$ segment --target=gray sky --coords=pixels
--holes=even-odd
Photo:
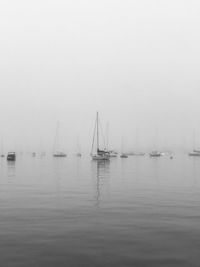
[[[200,146],[200,107],[199,103],[200,89],[200,1],[168,0],[126,0],[122,1],[116,0],[97,1],[93,0],[52,1],[48,0],[22,1],[0,0],[0,133],[3,137],[5,149],[32,149],[37,150],[41,146],[46,149],[52,149],[57,120],[60,120],[60,138],[64,148],[69,151],[76,147],[76,139],[78,135],[82,148],[90,150],[96,110],[99,110],[103,126],[109,121],[110,127],[110,145],[119,149],[122,135],[126,147],[133,147],[136,143],[144,149],[149,149],[155,146],[182,146],[188,148],[192,145],[192,131],[196,130],[196,143]]]

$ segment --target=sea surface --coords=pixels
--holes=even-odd
[[[80,158],[70,155],[66,158],[54,158],[50,155],[45,157],[26,155],[18,155],[15,163],[7,162],[5,157],[0,159],[0,266],[5,267],[57,267],[61,266],[74,267],[106,267],[145,266],[149,267],[164,266],[168,267],[173,266],[187,267],[200,266],[200,158],[194,158],[183,154],[177,155],[171,160],[167,155],[160,158],[151,158],[147,156],[133,156],[126,159],[114,158],[107,162],[93,162],[89,157],[84,155]]]

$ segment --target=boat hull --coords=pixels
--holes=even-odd
[[[15,153],[8,153],[7,157],[7,161],[15,161],[16,160],[16,156]]]
[[[64,154],[54,154],[53,157],[60,157],[58,158],[62,157],[66,157],[68,155]]]
[[[152,157],[161,157],[162,156],[161,152],[157,151],[153,151],[149,154],[151,158]]]
[[[198,152],[191,152],[187,155],[191,156],[200,157],[200,153]]]
[[[98,160],[102,161],[109,160],[109,156],[97,155],[92,155],[92,160]]]
[[[120,158],[128,158],[128,155],[124,154],[122,154],[121,153]]]

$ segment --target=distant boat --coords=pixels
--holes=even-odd
[[[36,153],[34,151],[32,154],[32,157],[35,157],[36,155]]]
[[[151,156],[149,157],[160,157],[162,154],[160,152],[156,151],[152,151],[152,153],[151,151],[149,155]]]
[[[117,157],[118,153],[116,151],[109,149],[109,123],[107,123],[106,128],[106,150],[108,153],[109,157],[113,158],[111,157]]]
[[[53,156],[56,157],[65,157],[68,155],[66,154],[65,153],[60,151],[55,151],[57,152],[54,152]]]
[[[193,151],[188,153],[189,156],[200,156],[200,151],[194,150]]]
[[[198,156],[196,157],[200,156],[200,150],[195,149],[196,145],[196,140],[195,136],[196,138],[195,132],[195,128],[193,131],[193,151],[189,152],[188,155],[191,156]]]
[[[79,143],[79,139],[77,136],[77,151],[76,155],[77,157],[81,157],[82,156],[81,152],[81,148]]]
[[[123,138],[121,138],[121,153],[120,157],[123,158],[128,158],[128,154],[123,152],[123,148],[124,146],[123,142]]]
[[[96,115],[96,116],[94,132],[92,145],[91,156],[93,160],[109,160],[109,153],[105,150],[100,149],[99,146],[100,148],[99,139],[99,118],[98,111]],[[95,143],[95,138],[96,140],[96,148],[94,153],[93,154]]]
[[[10,161],[15,161],[16,160],[16,156],[15,152],[8,152],[7,156],[7,160]]]
[[[128,158],[128,155],[124,153],[123,153],[119,156],[122,158]]]
[[[198,150],[194,149],[193,152],[195,152],[200,153],[200,150]]]
[[[67,155],[67,154],[60,150],[59,141],[59,121],[57,124],[56,134],[55,136],[54,149],[53,156],[56,157],[66,157]]]

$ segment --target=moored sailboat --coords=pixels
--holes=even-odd
[[[122,158],[128,158],[128,155],[124,153],[123,153],[119,156]]]
[[[162,155],[159,151],[153,150],[155,151],[150,152],[149,156],[150,154],[150,157],[160,157]]]
[[[120,158],[128,158],[128,154],[126,153],[124,153],[123,149],[124,151],[124,145],[123,138],[121,138],[121,153]]]
[[[7,157],[7,161],[15,161],[16,160],[16,156],[15,152],[8,152]]]
[[[194,150],[190,152],[187,154],[190,156],[200,156],[200,151]]]
[[[117,157],[118,153],[115,151],[110,149],[109,146],[109,125],[107,122],[106,133],[106,151],[107,151],[110,158]]]
[[[57,123],[56,135],[55,137],[54,148],[53,157],[66,157],[67,155],[67,154],[60,150],[59,145],[59,123]]]
[[[195,150],[196,145],[195,130],[193,132],[193,151],[189,152],[188,155],[190,156],[194,156],[197,157],[195,156],[199,157],[200,155],[200,150],[196,149]]]
[[[81,149],[79,142],[79,138],[77,136],[77,151],[76,155],[77,157],[81,157],[82,156]]]
[[[100,147],[99,140],[99,118],[98,111],[96,115],[96,116],[94,132],[92,145],[91,156],[93,160],[109,160],[109,154],[106,150],[102,150],[98,147]],[[96,147],[95,152],[93,152],[94,150],[95,136],[96,138]]]

